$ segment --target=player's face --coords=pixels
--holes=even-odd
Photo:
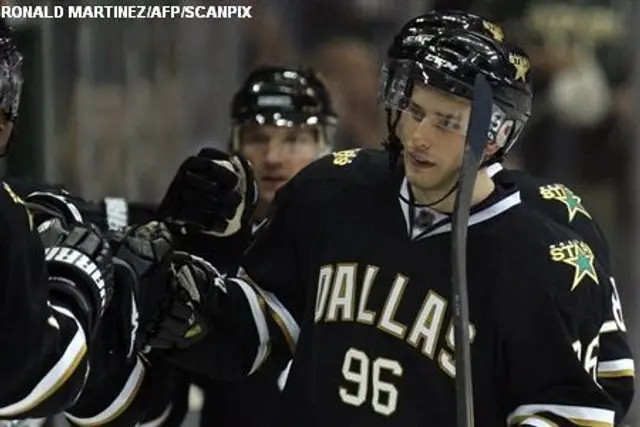
[[[446,192],[450,190],[457,180],[462,160],[466,130],[470,114],[470,103],[462,98],[458,98],[424,86],[416,86],[413,91],[409,107],[402,112],[398,127],[398,134],[404,146],[403,152],[405,172],[408,180],[415,190],[423,192]]]
[[[253,126],[246,126],[241,133],[240,151],[252,164],[254,168],[262,201],[270,203],[273,199],[277,190],[302,169],[314,160],[318,158],[322,150],[322,144],[319,143],[313,130],[301,127],[280,127],[272,125],[257,125]]]

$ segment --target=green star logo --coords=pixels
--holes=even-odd
[[[590,219],[592,218],[590,214],[582,204],[581,198],[568,188],[561,184],[554,184],[541,187],[539,189],[541,197],[546,200],[554,200],[564,204],[567,209],[569,222],[573,221],[574,217],[579,213]]]
[[[565,242],[550,246],[550,255],[552,260],[556,262],[561,262],[570,265],[575,269],[571,291],[577,288],[583,281],[587,277],[591,278],[597,285],[599,283],[598,277],[595,266],[595,257],[591,248],[584,242],[576,240]]]

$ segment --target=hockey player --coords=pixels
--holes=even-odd
[[[238,152],[250,162],[255,172],[258,188],[259,200],[254,219],[257,224],[264,219],[277,190],[311,162],[330,152],[337,123],[337,116],[332,107],[328,91],[313,70],[299,70],[275,67],[261,67],[251,73],[234,97],[232,104],[233,133],[231,137],[232,152]]]
[[[605,268],[611,275],[610,284],[612,286],[611,307],[608,318],[602,326],[600,337],[600,354],[597,369],[598,382],[617,404],[615,420],[620,421],[627,415],[635,393],[635,365],[633,355],[629,346],[626,327],[621,302],[614,277],[607,241],[600,228],[578,196],[568,187],[556,182],[532,176],[523,171],[504,168],[500,162],[496,161],[487,167],[488,174],[498,183],[504,185],[515,185],[519,188],[523,202],[527,205],[571,229],[588,243]]]
[[[337,119],[327,90],[313,71],[279,67],[260,67],[250,73],[235,95],[231,104],[231,118],[233,125],[230,137],[230,152],[240,154],[237,158],[208,149],[184,161],[161,206],[161,216],[197,226],[188,233],[193,235],[187,243],[187,248],[215,262],[223,271],[234,272],[242,252],[248,247],[251,237],[249,232],[264,219],[276,191],[309,163],[330,152]],[[201,420],[202,425],[241,425],[247,427],[265,425],[269,420],[268,414],[276,407],[275,400],[279,392],[275,376],[257,375],[246,381],[238,382],[211,382],[198,377],[194,380],[206,390]],[[216,198],[202,190],[209,183],[218,183],[221,179],[220,174],[230,167],[238,171],[247,170],[238,181],[248,183],[253,182],[253,174],[242,158],[250,162],[255,173],[258,191],[245,184],[240,193],[251,193],[243,197],[250,200],[258,193],[257,208],[238,210],[238,194],[229,190],[229,199]],[[212,221],[212,214],[220,211],[243,212],[242,227],[238,234],[219,218]],[[245,401],[251,401],[253,410],[246,411]],[[220,189],[213,187],[212,192]],[[211,233],[218,234],[212,238]]]
[[[0,346],[2,353],[0,360],[0,375],[2,382],[0,389],[0,419],[36,417],[52,414],[71,406],[81,391],[88,373],[87,352],[111,297],[113,286],[113,270],[109,245],[93,228],[70,222],[67,230],[61,230],[45,252],[35,225],[33,215],[9,185],[3,182],[0,191],[0,239],[3,243],[0,280],[3,307],[0,311]],[[17,117],[22,83],[21,66],[22,58],[12,42],[7,27],[0,29],[0,155],[6,155],[11,132]],[[63,210],[72,217],[72,212],[63,206]]]
[[[276,425],[422,425],[431,426],[454,425],[455,412],[453,328],[448,303],[450,292],[450,221],[472,98],[472,83],[478,72],[486,75],[494,89],[494,110],[503,113],[497,129],[507,134],[498,145],[510,146],[525,124],[530,112],[527,57],[521,50],[485,33],[491,22],[461,28],[451,23],[446,14],[432,13],[432,31],[420,46],[399,36],[389,50],[381,94],[389,114],[388,154],[361,150],[337,153],[306,168],[276,194],[275,208],[245,258],[239,278],[225,277],[203,260],[185,266],[179,271],[209,275],[209,282],[196,283],[200,291],[192,306],[211,333],[197,345],[185,351],[179,361],[187,368],[216,377],[242,377],[262,369],[279,371],[295,349],[295,358]],[[579,236],[522,204],[517,188],[496,186],[483,167],[478,173],[468,234],[468,267],[476,426],[613,425],[615,406],[596,381],[600,329],[610,316],[612,287],[593,250]],[[487,148],[487,160],[496,154],[496,145]],[[495,131],[487,135],[491,143],[500,142]]]
[[[145,415],[149,399],[166,380],[154,381],[153,374],[145,376],[145,363],[131,347],[137,334],[136,325],[146,315],[141,304],[151,288],[133,290],[133,285],[150,278],[170,249],[169,242],[146,240],[123,235],[109,243],[96,228],[85,221],[74,203],[57,189],[16,180],[17,189],[3,181],[0,193],[0,230],[3,249],[1,282],[3,307],[0,322],[2,356],[0,360],[0,420],[42,417],[68,410],[75,424],[134,425]],[[9,28],[2,21],[0,30],[0,157],[6,156],[12,129],[17,120],[22,82],[21,66],[22,57],[14,45]],[[112,261],[112,251],[117,254],[115,271]],[[118,286],[114,286],[114,273]]]
[[[505,169],[501,163],[505,155],[517,141],[517,137],[506,139],[513,129],[512,122],[504,119],[499,110],[493,115],[492,128],[494,139],[490,146],[495,152],[487,167],[487,174],[502,185],[518,185],[523,203],[574,231],[589,244],[606,270],[612,272],[607,242],[600,228],[583,205],[580,198],[569,189],[561,184],[531,176],[524,171]],[[597,371],[599,382],[618,404],[617,416],[619,420],[627,413],[634,394],[634,362],[627,340],[622,308],[614,280],[612,278],[612,307],[609,320],[602,326],[600,348],[600,357]],[[488,23],[480,17],[469,14],[452,11],[446,14],[450,26],[457,25],[461,28],[472,25],[481,30],[489,37],[504,39],[505,35],[500,27]],[[423,44],[421,37],[427,38],[431,36],[432,26],[431,17],[428,15],[411,20],[403,29],[399,36],[405,38],[405,46]],[[528,67],[528,63],[521,66]]]

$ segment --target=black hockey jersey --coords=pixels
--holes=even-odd
[[[7,283],[3,293],[12,310],[6,310],[1,314],[0,323],[4,337],[12,343],[1,344],[0,372],[5,372],[3,363],[22,366],[32,378],[14,368],[15,376],[5,374],[0,391],[0,418],[17,419],[38,416],[46,416],[65,411],[69,421],[76,425],[130,426],[139,423],[145,416],[154,399],[172,386],[173,379],[169,373],[157,370],[149,371],[147,362],[141,357],[119,358],[112,341],[113,333],[108,330],[112,323],[113,310],[107,310],[96,338],[90,342],[72,309],[61,302],[47,301],[46,270],[40,239],[36,231],[31,231],[27,238],[21,237],[22,243],[32,246],[31,255],[27,260],[23,253],[21,264],[12,261],[16,273],[2,271],[4,277],[15,277],[16,283]],[[78,208],[83,218],[105,229],[128,225],[120,222],[115,227],[107,214],[107,203],[94,203],[72,196],[61,187],[44,184],[22,179],[8,178],[15,187],[7,185],[11,199],[19,201],[10,208],[2,207],[3,215],[16,215],[10,232],[19,233],[22,229],[19,225],[20,217],[29,218],[28,213],[21,203],[22,198],[34,192],[44,191],[63,195]],[[36,380],[41,381],[28,397],[3,409],[5,398],[15,401],[24,391],[17,393],[12,386],[14,378],[32,385]],[[135,220],[145,220],[146,208],[135,205]],[[20,251],[7,248],[12,260],[18,260]],[[19,273],[21,269],[32,278],[33,284]],[[87,366],[92,367],[87,378]],[[120,215],[117,220],[129,219]],[[17,341],[16,336],[26,337]],[[25,294],[21,298],[17,290]],[[12,239],[4,238],[6,244]],[[42,318],[51,311],[51,316]],[[43,372],[50,367],[52,372]],[[39,347],[40,352],[32,350]]]
[[[271,366],[281,369],[287,358],[283,346],[288,344],[295,356],[276,425],[287,426],[448,426],[455,425],[455,356],[450,302],[451,274],[451,223],[446,215],[426,229],[414,229],[410,208],[399,196],[407,187],[402,173],[389,171],[385,152],[352,150],[336,153],[307,167],[277,194],[274,213],[245,257],[243,278],[228,280],[223,326],[237,330],[210,338],[208,367],[213,375],[238,367],[248,373]],[[476,426],[519,425],[539,426],[542,419],[549,425],[614,425],[614,404],[595,381],[600,329],[606,319],[610,290],[607,276],[600,267],[591,248],[575,234],[522,205],[517,191],[498,188],[490,198],[473,208],[468,235],[468,267]],[[225,348],[232,354],[222,358],[226,369],[216,366]]]
[[[613,276],[608,244],[602,231],[582,202],[581,198],[570,189],[559,183],[535,177],[521,170],[505,169],[499,162],[488,166],[488,173],[496,182],[509,185],[514,184],[518,187],[524,203],[559,223],[569,227],[584,239],[594,251],[600,262],[611,275],[612,295],[608,320],[602,326],[600,340],[600,354],[598,366],[598,380],[605,390],[615,399],[619,406],[617,411],[618,419],[622,419],[628,411],[634,396],[634,381],[635,373],[633,356],[628,343],[626,327],[622,311],[622,307]]]
[[[2,257],[0,261],[0,287],[2,308],[0,312],[0,419],[28,418],[53,414],[70,406],[76,399],[83,385],[87,369],[87,334],[73,307],[49,295],[48,276],[44,258],[44,250],[30,214],[26,209],[22,200],[7,183],[0,183],[0,241],[2,245]]]

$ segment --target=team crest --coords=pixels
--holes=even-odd
[[[526,82],[526,78],[527,74],[530,69],[530,61],[526,57],[519,55],[513,54],[509,54],[509,61],[515,69],[515,75],[514,79],[523,81],[521,82]]]
[[[539,188],[541,197],[546,200],[554,200],[564,204],[566,206],[568,213],[568,219],[570,223],[576,216],[579,213],[591,219],[591,215],[582,204],[581,198],[579,197],[568,188],[561,184],[554,184],[545,186]]]
[[[504,33],[501,27],[496,24],[493,23],[488,21],[483,21],[483,25],[486,30],[489,31],[494,39],[501,42],[504,41]]]
[[[351,163],[356,156],[360,149],[351,149],[349,150],[345,150],[332,153],[333,157],[334,157],[333,162],[334,165],[343,166]]]
[[[550,256],[553,261],[560,262],[570,265],[575,269],[571,291],[578,287],[586,277],[591,278],[597,285],[599,282],[595,267],[595,257],[591,248],[585,242],[577,240],[565,242],[550,246]]]

